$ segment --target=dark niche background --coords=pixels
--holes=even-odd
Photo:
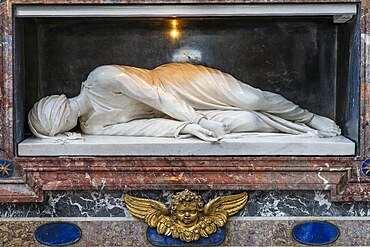
[[[209,66],[228,73],[245,83],[261,89],[278,93],[301,106],[315,113],[332,118],[339,124],[344,135],[358,143],[359,97],[359,67],[360,61],[359,44],[359,16],[344,24],[334,24],[331,17],[281,17],[247,18],[243,17],[225,18],[177,18],[177,26],[180,36],[174,40],[169,34],[173,28],[173,19],[167,18],[21,18],[16,20],[15,51],[15,95],[16,143],[22,141],[29,132],[26,121],[28,112],[36,101],[47,95],[58,94],[65,94],[69,97],[76,96],[79,92],[81,84],[92,70],[100,65],[117,64],[152,69],[162,64],[176,62],[187,62]]]

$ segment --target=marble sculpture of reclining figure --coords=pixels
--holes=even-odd
[[[67,99],[65,95],[54,95],[43,98],[36,103],[30,112],[28,118],[30,128],[33,134],[40,138],[49,138],[61,133],[69,131],[77,125],[78,119],[83,133],[94,135],[115,135],[161,137],[175,137],[183,135],[191,135],[210,142],[219,141],[225,134],[232,133],[257,132],[280,132],[292,134],[311,134],[320,137],[328,137],[340,135],[340,130],[333,120],[314,114],[306,110],[277,94],[260,90],[241,82],[232,76],[219,70],[199,65],[180,63],[162,65],[152,70],[126,66],[110,65],[101,66],[92,71],[82,85],[80,94],[73,98]]]

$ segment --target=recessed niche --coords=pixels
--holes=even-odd
[[[347,149],[344,153],[314,151],[289,153],[279,152],[263,152],[267,144],[260,145],[260,151],[255,153],[234,152],[224,143],[225,152],[219,155],[320,155],[342,156],[355,155],[359,148],[359,111],[360,105],[359,90],[360,48],[359,35],[359,15],[354,15],[348,22],[338,24],[333,22],[333,16],[215,16],[177,17],[179,36],[171,36],[171,24],[175,18],[167,17],[63,17],[17,16],[15,20],[14,102],[15,106],[15,149],[17,153],[22,145],[29,145],[24,140],[31,136],[27,121],[27,115],[34,103],[44,96],[55,94],[65,94],[69,97],[76,96],[79,92],[81,84],[95,67],[107,64],[127,65],[151,69],[165,63],[186,62],[200,64],[219,69],[232,75],[242,81],[260,89],[278,93],[312,112],[334,119],[342,129],[343,141],[339,143]],[[192,154],[174,153],[169,155],[208,155],[206,146],[203,150]],[[326,141],[312,139],[306,139],[312,147]],[[293,146],[301,140],[294,139],[288,144]],[[49,151],[37,156],[48,156]],[[31,155],[21,151],[18,155]],[[120,155],[146,155],[124,153]],[[277,142],[270,138],[270,145]],[[331,147],[333,151],[338,143]],[[123,138],[119,137],[113,143]],[[334,142],[326,140],[329,144]]]

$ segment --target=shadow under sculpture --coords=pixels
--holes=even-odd
[[[89,75],[86,81],[82,83],[80,95],[69,99],[64,95],[54,95],[43,98],[34,105],[28,116],[28,120],[31,131],[38,138],[50,138],[73,129],[79,120],[82,133],[96,135],[113,135],[160,137],[195,136],[205,141],[212,142],[219,141],[225,134],[234,133],[236,137],[246,132],[279,132],[293,134],[306,134],[319,137],[330,137],[340,135],[340,130],[333,120],[314,114],[306,110],[277,94],[260,90],[241,82],[232,76],[219,70],[203,66],[183,63],[176,63],[162,65],[152,70],[127,66],[107,65],[96,68]]]

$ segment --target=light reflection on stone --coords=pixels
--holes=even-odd
[[[174,19],[172,20],[171,21],[171,26],[172,28],[170,32],[169,33],[170,37],[174,40],[177,40],[180,36],[180,32],[178,28],[178,24],[179,24],[178,20]]]
[[[173,53],[172,60],[173,62],[182,63],[187,63],[200,64],[202,60],[202,55],[201,51],[190,47],[183,47],[178,49]]]

